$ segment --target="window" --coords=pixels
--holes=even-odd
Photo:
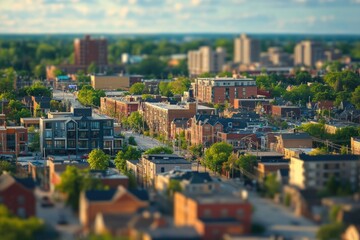
[[[25,209],[21,207],[22,208],[18,208],[17,211],[17,215],[22,218],[25,218],[26,217],[26,213]]]
[[[83,132],[79,132],[79,138],[88,138],[88,132],[86,131],[81,131]]]
[[[244,213],[243,209],[238,209],[236,212],[237,217],[241,217],[239,218],[243,217]]]
[[[99,131],[92,131],[91,136],[92,134],[92,138],[98,138],[99,136]]]
[[[228,210],[226,209],[222,209],[221,212],[221,217],[225,218],[228,217]]]
[[[65,125],[64,122],[55,122],[55,129],[64,130],[65,129]]]
[[[46,130],[47,129],[51,129],[52,127],[52,123],[50,122],[46,122],[45,125]]]
[[[52,130],[45,130],[45,138],[52,138]]]
[[[75,128],[75,123],[73,122],[69,122],[67,125],[68,130],[74,130]]]
[[[88,141],[86,140],[80,140],[78,143],[79,148],[88,148]]]
[[[104,136],[113,136],[112,131],[112,129],[105,129],[103,132]]]
[[[206,218],[210,218],[211,216],[211,209],[205,209],[204,212],[204,217]]]
[[[87,129],[88,127],[87,122],[83,121],[80,121],[79,124],[79,129]]]
[[[104,148],[111,148],[112,146],[112,142],[110,141],[104,141]]]
[[[122,147],[122,143],[121,140],[115,140],[114,142],[115,148],[121,148]]]
[[[92,140],[91,143],[91,147],[94,148],[98,148],[99,144],[98,146],[98,141],[94,140]]]
[[[61,141],[55,141],[55,148],[65,148],[65,141],[63,140],[59,140]]]
[[[107,127],[112,127],[112,122],[113,121],[109,120],[104,122],[106,123],[104,124],[106,128]]]
[[[25,200],[24,196],[20,195],[21,196],[18,196],[17,200],[18,204],[22,205],[23,203],[24,205]]]
[[[52,140],[46,140],[45,144],[46,142],[46,146],[44,147],[52,147]]]
[[[67,131],[67,138],[75,139],[76,135],[77,134],[73,131],[69,131],[68,133]]]
[[[97,120],[96,122],[91,122],[91,129],[99,129],[100,128],[100,124]]]
[[[68,140],[68,148],[75,148],[76,147],[76,143],[75,140]]]
[[[165,168],[163,167],[161,167],[161,173],[165,172]]]

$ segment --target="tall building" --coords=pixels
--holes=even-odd
[[[201,102],[212,103],[224,103],[225,100],[233,106],[234,99],[256,97],[257,95],[257,90],[256,81],[250,78],[238,77],[235,78],[231,77],[217,77],[215,78],[197,78],[193,84],[194,88],[194,94],[195,98]]]
[[[91,150],[99,148],[104,150],[108,154],[114,154],[121,149],[123,139],[114,136],[114,119],[100,115],[92,115],[92,111],[91,108],[73,108],[71,112],[59,112],[49,113],[47,119],[43,118],[40,119],[40,146],[43,154],[80,154],[89,153]]]
[[[226,52],[224,48],[218,48],[214,51],[208,46],[204,46],[199,48],[199,50],[195,50],[191,51],[188,52],[188,66],[189,74],[192,75],[196,75],[208,72],[211,73],[217,73],[222,71],[222,68],[225,62]]]
[[[310,67],[315,65],[317,61],[326,59],[325,58],[325,52],[322,45],[320,43],[311,41],[302,41],[295,46],[294,53],[294,64],[295,66],[302,65]]]
[[[107,40],[102,38],[100,39],[91,39],[89,35],[86,35],[84,39],[80,39],[78,38],[74,40],[74,59],[75,65],[84,65],[88,66],[89,65],[93,62],[99,67],[106,66],[107,64]]]
[[[246,34],[242,34],[242,35],[234,40],[234,63],[250,64],[255,62],[259,62],[260,58],[260,53],[261,49],[259,40],[249,38]]]

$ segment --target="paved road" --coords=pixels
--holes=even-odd
[[[37,217],[42,219],[48,224],[54,227],[58,231],[60,235],[60,239],[66,240],[71,239],[75,239],[74,234],[79,231],[81,227],[78,219],[76,215],[74,215],[69,207],[65,206],[63,202],[57,202],[53,201],[56,205],[52,207],[41,207],[41,200],[43,196],[47,196],[51,198],[50,194],[42,191],[36,187],[35,194],[37,201]],[[61,214],[69,223],[65,225],[58,225],[57,223]]]
[[[138,147],[144,150],[160,146],[165,146],[165,145],[157,140],[150,137],[135,133],[134,133],[131,131],[123,131],[122,133],[124,134],[126,138],[133,136],[138,145]]]
[[[72,106],[77,107],[82,107],[82,106],[78,100],[76,100],[76,96],[73,93],[60,91],[61,90],[55,90],[54,88],[53,93],[53,97],[57,99],[61,99],[68,100],[70,101]]]

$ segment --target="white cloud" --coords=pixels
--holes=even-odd
[[[183,5],[180,3],[176,3],[174,7],[176,11],[181,11],[183,9]]]
[[[202,0],[191,0],[191,5],[196,6],[200,5],[201,1]]]

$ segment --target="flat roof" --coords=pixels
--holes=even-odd
[[[154,102],[146,102],[146,104],[149,104],[159,108],[170,110],[187,110],[189,109],[185,103],[185,105],[171,104],[164,103],[160,102],[152,103]],[[203,105],[198,105],[197,108],[201,110],[211,110],[215,108],[208,107]]]
[[[273,151],[249,151],[245,153],[261,157],[269,156],[274,157],[282,157],[283,155],[283,154]]]
[[[247,77],[241,78],[225,77],[217,77],[213,78],[196,78],[200,80],[201,80],[222,81],[254,81],[254,79],[250,78],[245,78]]]
[[[211,204],[216,203],[220,204],[225,203],[244,203],[247,201],[243,199],[242,200],[241,194],[243,193],[237,192],[230,193],[228,192],[223,191],[219,190],[221,191],[216,191],[209,193],[184,193],[186,196],[193,199],[199,203],[204,204]]]

